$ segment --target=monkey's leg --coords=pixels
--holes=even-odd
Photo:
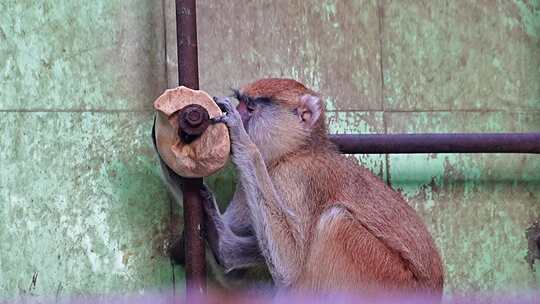
[[[244,192],[241,187],[242,186],[237,186],[235,192],[231,201],[228,205],[222,216],[223,221],[227,223],[230,228],[236,235],[243,236],[253,236],[255,233],[252,225],[249,207],[248,208]]]
[[[234,269],[257,265],[263,263],[264,259],[260,253],[256,237],[252,235],[240,236],[234,233],[231,229],[231,225],[225,221],[219,211],[217,204],[213,195],[205,185],[201,191],[201,195],[203,199],[203,205],[207,219],[206,224],[206,238],[214,255],[220,264],[224,267],[226,272],[228,272]],[[234,206],[234,201],[230,204]]]
[[[268,173],[263,159],[257,147],[251,140],[244,127],[239,113],[233,106],[228,98],[216,98],[215,102],[227,113],[213,121],[218,122],[223,122],[228,126],[231,139],[233,161],[236,165],[239,172],[239,178],[245,193],[247,204],[251,212],[252,220],[260,247],[275,283],[285,286],[290,286],[297,278],[301,268],[305,250],[299,240],[303,238],[299,224],[294,214],[285,207],[276,191]]]

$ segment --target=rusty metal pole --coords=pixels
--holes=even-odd
[[[202,178],[182,178],[184,222],[184,229],[186,245],[185,248],[185,263],[186,289],[187,303],[205,294],[206,286],[206,273],[204,240],[202,235],[203,223],[203,213],[201,199],[199,192],[203,182]],[[176,21],[177,37],[178,71],[179,84],[196,90],[199,89],[198,62],[197,43],[196,10],[196,0],[176,0]],[[186,115],[186,122],[192,123],[195,128],[198,123],[199,118],[195,112],[192,111]]]

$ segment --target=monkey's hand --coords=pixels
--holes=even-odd
[[[241,116],[237,109],[233,106],[229,98],[225,97],[214,97],[214,100],[216,103],[225,114],[221,116],[214,118],[213,121],[215,123],[225,123],[228,127],[232,142],[233,146],[233,154],[234,152],[234,145],[240,143],[250,143],[251,141],[244,127]]]
[[[221,110],[224,112],[224,115],[220,116],[214,118],[213,121],[217,123],[222,122],[226,124],[230,128],[243,127],[241,116],[237,109],[233,105],[228,97],[213,97],[213,99]]]

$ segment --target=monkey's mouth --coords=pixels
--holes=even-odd
[[[241,115],[243,125],[245,130],[247,131],[248,129],[250,118],[250,116],[249,115],[243,116]]]
[[[239,113],[240,114],[243,125],[246,130],[248,129],[249,121],[251,117],[251,115],[249,111],[244,102],[239,102],[238,107],[237,105],[237,110]]]

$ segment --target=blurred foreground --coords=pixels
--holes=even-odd
[[[464,295],[445,295],[441,303],[439,299],[424,295],[375,296],[366,296],[340,293],[324,294],[283,294],[272,297],[265,291],[255,291],[247,293],[217,292],[211,292],[205,297],[189,301],[190,304],[196,303],[207,304],[226,304],[230,303],[241,304],[255,304],[276,303],[280,304],[301,303],[329,303],[333,304],[362,303],[387,304],[400,303],[420,304],[437,303],[462,304],[493,303],[540,304],[540,290],[532,291],[516,291],[501,293],[479,293]],[[0,303],[73,303],[78,304],[101,303],[115,303],[119,304],[128,303],[142,304],[146,303],[167,304],[172,303],[176,304],[186,303],[184,295],[170,291],[158,293],[147,292],[139,295],[108,295],[78,296],[58,298],[52,297],[26,297],[9,300],[0,300]]]

